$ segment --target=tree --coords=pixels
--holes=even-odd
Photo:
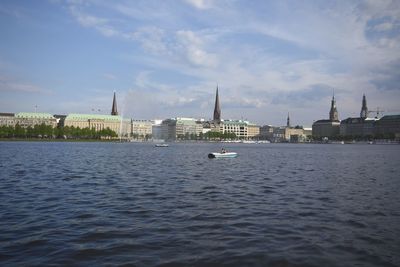
[[[18,122],[15,126],[14,131],[14,136],[18,138],[26,137],[25,134],[25,129],[20,126]]]

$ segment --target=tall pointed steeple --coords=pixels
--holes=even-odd
[[[364,95],[363,93],[362,106],[360,114],[360,117],[364,119],[368,117],[368,111],[366,99],[365,93]]]
[[[216,122],[220,123],[221,121],[221,111],[219,101],[218,88],[218,84],[217,87],[216,92],[215,105],[213,117],[213,121]]]
[[[116,98],[116,94],[114,91],[113,101],[111,115],[116,115],[114,116],[118,115],[117,106]]]
[[[290,118],[289,113],[288,111],[287,121],[287,125],[286,125],[289,129],[291,127],[290,122]]]
[[[330,121],[336,121],[340,120],[338,118],[338,112],[336,107],[336,103],[334,93],[333,94],[333,95],[331,103],[331,108],[329,113],[329,117]]]

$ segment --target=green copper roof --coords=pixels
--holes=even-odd
[[[16,118],[32,118],[49,119],[55,119],[53,115],[48,113],[42,113],[24,112],[20,112],[15,115]]]
[[[77,114],[71,113],[73,114],[68,114],[65,120],[66,121],[70,120],[77,121],[97,120],[112,121],[116,122],[120,122],[121,120],[121,116],[106,115],[92,114]]]

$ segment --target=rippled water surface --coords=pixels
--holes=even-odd
[[[207,159],[207,153],[221,149],[221,144],[172,144],[167,148],[157,148],[150,144],[88,143],[0,142],[0,265],[7,266],[79,265],[86,266],[112,265],[153,266],[400,266],[400,145],[337,145],[245,144],[225,145],[228,150],[240,153],[236,159]]]

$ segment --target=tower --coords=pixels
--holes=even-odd
[[[213,117],[213,121],[216,122],[220,123],[221,121],[221,111],[219,101],[218,88],[218,84],[217,87],[216,92],[215,105]]]
[[[289,113],[288,111],[287,121],[287,125],[286,125],[289,129],[291,127],[290,124],[290,120]]]
[[[330,121],[336,121],[340,120],[338,118],[338,112],[336,107],[336,103],[334,93],[332,99],[331,104],[331,108],[329,113],[329,117]]]
[[[367,118],[368,114],[368,110],[366,100],[365,93],[363,96],[362,102],[362,106],[360,114],[360,117],[363,119]]]
[[[118,115],[117,106],[116,98],[116,94],[114,91],[113,101],[111,115],[115,115],[116,116]]]

